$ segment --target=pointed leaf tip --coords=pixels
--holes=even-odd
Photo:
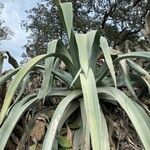
[[[117,87],[116,80],[115,72],[112,58],[111,57],[111,50],[105,37],[101,36],[100,39],[100,46],[103,52],[105,60],[107,64],[110,71],[110,73],[113,79],[115,86],[116,87]]]

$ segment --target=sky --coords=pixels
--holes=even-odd
[[[25,12],[25,10],[32,8],[37,5],[35,4],[39,2],[42,0],[0,0],[4,5],[4,7],[0,16],[2,20],[6,20],[5,21],[4,25],[8,26],[14,33],[14,37],[13,35],[10,40],[8,40],[0,41],[0,50],[9,51],[17,60],[19,63],[22,59],[21,56],[23,51],[25,51],[22,47],[26,44],[27,40],[27,36],[28,34],[25,30],[21,28],[21,21],[26,19],[27,15]],[[7,69],[11,67],[7,62],[5,60],[4,69]]]

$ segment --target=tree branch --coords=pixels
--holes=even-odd
[[[102,25],[102,29],[104,29],[106,22],[109,16],[110,16],[115,12],[117,4],[114,4],[114,6],[113,4],[108,12],[107,11],[103,18]]]

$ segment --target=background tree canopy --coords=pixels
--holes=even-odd
[[[150,50],[145,46],[148,41],[146,40],[137,40],[144,34],[140,31],[144,28],[145,19],[144,19],[150,8],[150,1],[140,0],[133,0],[135,1],[127,0],[85,0],[80,1],[76,0],[72,0],[73,5],[74,9],[74,30],[78,32],[85,33],[90,30],[100,30],[103,36],[107,37],[108,40],[112,47],[117,47],[115,46],[121,47],[122,50],[125,51],[125,45],[127,50],[130,45],[130,50],[134,51],[138,49]],[[47,44],[50,40],[58,38],[63,39],[64,42],[67,43],[64,32],[62,26],[59,21],[59,15],[57,14],[56,7],[52,0],[44,0],[35,7],[31,9],[26,11],[28,14],[27,20],[22,22],[22,26],[28,31],[30,31],[30,35],[28,38],[28,43],[24,46],[29,48],[27,48],[27,53],[30,58],[41,53],[45,53]],[[62,1],[68,1],[64,0]]]
[[[3,40],[7,39],[8,38],[12,35],[13,35],[13,32],[7,27],[3,25],[5,21],[1,19],[0,20],[0,41]],[[2,10],[4,6],[0,1],[0,15],[1,17]]]

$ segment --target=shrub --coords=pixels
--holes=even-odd
[[[150,52],[131,52],[124,54],[109,47],[107,40],[103,37],[99,31],[90,31],[85,34],[75,34],[73,31],[73,17],[72,4],[67,2],[65,3],[58,3],[57,6],[68,37],[68,46],[66,46],[59,40],[54,40],[48,44],[47,54],[40,55],[35,57],[19,68],[9,72],[0,78],[0,84],[2,84],[9,78],[14,75],[13,79],[8,87],[0,115],[0,122],[1,126],[0,131],[0,149],[4,149],[5,146],[14,128],[21,117],[25,112],[31,108],[35,108],[36,103],[51,97],[64,97],[58,105],[53,114],[47,129],[42,148],[44,150],[53,149],[58,149],[58,143],[65,148],[89,149],[91,148],[95,150],[103,150],[110,149],[108,130],[105,116],[103,112],[102,104],[105,103],[116,105],[122,107],[130,119],[145,149],[149,150],[150,144],[150,120],[148,111],[138,99],[135,93],[133,86],[140,81],[150,90],[150,74],[133,61],[132,58],[136,58],[150,61]],[[14,96],[16,92],[21,86],[27,76],[35,67],[43,73],[43,78],[42,85],[38,92],[30,94],[24,97],[20,97],[16,100]],[[80,125],[80,132],[76,129],[71,143],[65,138],[59,135],[60,131],[67,118],[80,107],[80,114],[78,114],[78,122]],[[54,77],[56,76],[68,85],[66,88],[56,88],[54,85]],[[59,60],[63,61],[67,67],[67,71],[59,68],[57,61]],[[128,96],[122,91],[118,89],[122,86],[126,86],[130,93],[131,97]],[[97,61],[99,57],[104,58],[102,64],[98,65]],[[131,74],[135,77],[140,80],[135,81],[131,78]],[[41,65],[43,60],[45,65]],[[116,69],[119,73],[116,75]]]

